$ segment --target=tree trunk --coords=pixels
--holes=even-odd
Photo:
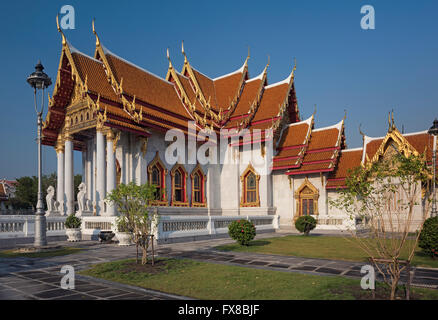
[[[147,263],[147,249],[144,245],[142,248],[142,265],[148,264]]]
[[[399,280],[399,277],[397,277],[393,279],[391,285],[391,291],[390,300],[395,300],[395,296]]]

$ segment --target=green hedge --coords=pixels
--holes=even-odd
[[[238,220],[231,223],[230,222],[229,228],[228,226],[229,231],[228,233],[232,239],[236,240],[240,245],[244,245],[248,246],[250,241],[253,240],[256,234],[256,230],[255,225],[251,222],[247,220]]]
[[[309,216],[301,216],[296,220],[295,225],[296,229],[306,235],[308,235],[310,231],[314,229],[315,228],[317,223],[315,219],[313,217]]]
[[[436,217],[432,217],[427,219],[424,223],[419,239],[419,247],[423,249],[423,253],[424,252],[432,257],[438,257],[438,216]]]

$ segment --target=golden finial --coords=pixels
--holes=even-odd
[[[92,29],[93,33],[96,37],[96,46],[100,46],[100,42],[99,38],[95,29],[95,18],[93,18],[92,23]]]
[[[317,105],[315,103],[314,105],[314,111],[312,115],[313,117],[316,113],[317,109]]]
[[[396,128],[395,127],[394,116],[394,110],[392,109],[391,115],[392,129]]]
[[[270,65],[270,55],[268,55],[268,62],[266,68]]]
[[[346,120],[347,112],[345,108],[344,110],[344,114],[343,121],[345,121]]]
[[[61,32],[62,40],[62,45],[66,45],[67,43],[65,36],[63,33],[63,32],[60,27],[59,22],[59,13],[56,17],[57,29],[60,34]]]
[[[182,39],[182,53],[184,56],[184,62],[185,64],[188,63],[187,57],[184,49],[184,42]]]
[[[388,115],[388,131],[391,131],[392,127],[391,120],[391,112],[389,112]]]
[[[361,127],[361,123],[359,126],[359,133],[362,135],[363,139],[366,135],[362,132]]]

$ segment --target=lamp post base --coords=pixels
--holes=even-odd
[[[35,217],[35,235],[34,246],[37,247],[45,246],[47,245],[46,232],[46,217],[37,213]]]

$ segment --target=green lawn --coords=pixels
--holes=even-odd
[[[225,251],[252,252],[271,254],[287,255],[301,257],[331,259],[353,261],[367,261],[367,256],[364,251],[352,242],[354,239],[349,240],[342,237],[326,236],[315,236],[292,235],[288,236],[272,238],[252,241],[249,246],[241,246],[238,244],[223,245],[215,248]],[[415,256],[412,263],[417,266],[438,268],[438,261],[422,254],[421,249],[417,248]]]
[[[0,258],[11,258],[20,257],[37,258],[41,258],[59,256],[67,255],[77,253],[84,249],[80,249],[82,248],[63,247],[63,248],[57,250],[42,252],[33,252],[29,253],[19,252],[14,252],[14,250],[8,250],[0,251]]]
[[[149,264],[146,268],[140,265],[135,265],[135,260],[131,259],[94,265],[91,269],[78,272],[81,274],[170,293],[201,299],[221,299],[242,300],[251,299],[282,300],[291,300],[298,299],[302,300],[337,299],[368,299],[372,296],[369,291],[365,291],[360,288],[360,279],[351,279],[342,277],[318,276],[256,269],[201,262],[185,259],[160,259],[158,264],[152,268]],[[415,299],[438,299],[438,291],[414,288],[413,293]],[[379,285],[379,289],[387,295],[386,287]],[[400,294],[404,293],[400,289]]]

